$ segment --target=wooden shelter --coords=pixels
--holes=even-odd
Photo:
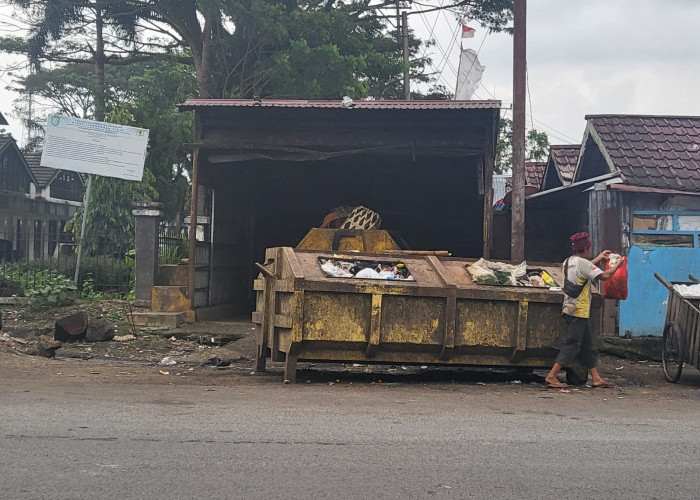
[[[337,206],[364,205],[381,214],[384,228],[397,231],[413,250],[449,250],[456,256],[476,257],[489,252],[490,234],[491,181],[497,137],[500,101],[368,101],[210,100],[192,99],[181,105],[180,111],[195,111],[195,131],[192,218],[201,228],[202,241],[194,241],[195,231],[191,231],[190,294],[194,308],[223,307],[227,313],[248,313],[254,308],[253,280],[257,273],[253,262],[263,262],[266,247],[295,246],[311,227],[319,226],[324,216]]]

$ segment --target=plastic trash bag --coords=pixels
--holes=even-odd
[[[606,270],[615,264],[616,260],[620,258],[624,259],[622,264],[611,278],[603,282],[603,294],[606,299],[622,300],[626,300],[628,293],[628,280],[627,259],[616,254],[612,254],[606,264]]]
[[[518,286],[518,280],[526,276],[526,263],[524,260],[520,265],[515,265],[498,262],[494,262],[488,261],[483,258],[466,268],[470,274],[474,282],[478,284],[501,285]]]

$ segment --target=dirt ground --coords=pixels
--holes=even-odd
[[[186,384],[203,386],[261,384],[278,384],[282,382],[283,364],[269,362],[266,373],[254,373],[255,341],[255,325],[246,320],[210,321],[187,324],[175,329],[147,331],[133,328],[127,320],[128,306],[124,301],[86,301],[68,307],[33,310],[25,306],[1,305],[3,328],[0,334],[0,378],[5,381],[33,375],[148,384]],[[545,371],[537,370],[527,375],[512,370],[427,367],[300,363],[297,380],[302,383],[343,384],[428,384],[443,388],[490,385],[542,388]],[[700,399],[700,371],[686,366],[680,384],[670,384],[665,381],[660,363],[652,360],[636,361],[601,355],[600,372],[618,385],[611,391],[619,397],[629,394],[653,398],[676,397]],[[87,312],[89,320],[104,319],[112,324],[118,337],[127,336],[121,341],[61,343],[55,350],[55,358],[37,355],[41,335],[53,337],[55,320],[82,310]],[[570,390],[595,390],[581,386]]]

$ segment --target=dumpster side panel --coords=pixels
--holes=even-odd
[[[566,329],[566,325],[561,316],[561,304],[534,303],[530,303],[529,308],[527,334],[527,348],[551,348],[559,346],[559,339]]]
[[[445,325],[444,321],[446,300],[444,298],[416,297],[396,295],[384,295],[382,303],[380,343],[432,345],[439,345],[443,340]]]
[[[304,296],[303,315],[303,330],[302,337],[304,341],[367,342],[370,323],[372,304],[372,296],[368,294],[356,294],[325,292],[306,292]]]
[[[457,301],[456,315],[457,321],[455,336],[455,346],[472,347],[476,346],[491,347],[511,347],[513,343],[514,327],[518,321],[519,303],[514,301],[475,300],[462,298]]]

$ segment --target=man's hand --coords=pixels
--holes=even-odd
[[[603,250],[596,258],[591,261],[593,264],[597,264],[603,260],[607,260],[612,252],[609,250]]]

